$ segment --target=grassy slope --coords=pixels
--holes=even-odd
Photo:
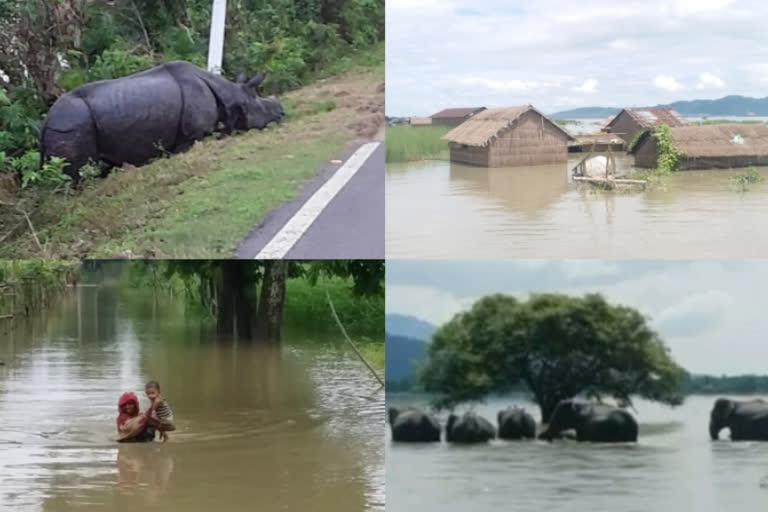
[[[288,116],[282,125],[218,140],[212,138],[199,143],[186,153],[159,160],[141,168],[118,172],[103,180],[96,180],[75,196],[54,195],[43,200],[31,193],[22,200],[29,210],[32,203],[40,204],[32,217],[43,251],[37,245],[29,230],[19,228],[17,236],[0,244],[0,257],[149,257],[230,258],[241,239],[273,209],[294,196],[300,187],[314,176],[320,166],[340,153],[344,146],[354,141],[374,138],[383,122],[384,48],[380,46],[343,61],[327,73],[337,74],[282,97]]]
[[[351,292],[352,280],[333,278],[322,278],[313,286],[305,279],[289,279],[287,283],[286,302],[284,308],[284,324],[289,325],[300,325],[322,337],[328,337],[337,341],[339,348],[352,351],[344,342],[340,331],[332,316],[326,297],[326,289],[330,295],[338,315],[348,334],[368,362],[377,367],[384,368],[385,352],[384,317],[385,312],[383,295],[371,297],[357,297]]]
[[[448,144],[439,139],[449,131],[448,127],[426,126],[413,127],[406,125],[399,125],[386,128],[386,162],[401,162],[431,159],[448,159]]]

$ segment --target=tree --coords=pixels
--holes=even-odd
[[[216,317],[217,330],[220,335],[271,343],[279,342],[280,338],[283,308],[286,296],[286,282],[288,278],[307,275],[315,282],[321,275],[353,279],[354,292],[359,295],[372,295],[382,292],[384,277],[384,262],[380,260],[341,260],[308,262],[275,260],[215,260],[209,261],[180,260],[167,262],[167,275],[179,275],[189,286],[194,282],[195,288],[191,293]],[[153,265],[157,262],[140,263],[146,265]]]
[[[435,403],[439,407],[454,407],[457,403],[479,400],[491,393],[508,391],[514,384],[524,383],[532,393],[546,423],[560,400],[582,395],[600,400],[604,396],[611,396],[625,404],[631,404],[631,394],[673,405],[681,403],[680,386],[685,373],[672,359],[664,343],[640,312],[630,307],[609,304],[599,293],[576,297],[557,294],[537,294],[524,301],[503,295],[491,295],[477,301],[469,311],[458,314],[435,333],[421,377],[426,390],[440,393]]]

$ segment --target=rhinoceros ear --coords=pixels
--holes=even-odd
[[[247,86],[252,87],[250,88],[256,89],[263,81],[265,77],[264,73],[260,72],[247,82]]]
[[[245,83],[247,76],[245,73],[246,72],[240,72],[237,76],[235,82],[240,84]]]

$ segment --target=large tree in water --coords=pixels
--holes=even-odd
[[[195,283],[198,288],[195,295],[216,318],[217,331],[220,335],[266,342],[276,342],[280,340],[283,307],[286,296],[286,283],[288,278],[304,276],[315,282],[321,275],[352,278],[355,292],[360,295],[379,293],[383,287],[384,273],[384,262],[380,260],[342,260],[307,262],[279,260],[179,260],[168,262],[167,271],[180,276],[189,283]]]
[[[558,294],[537,294],[524,301],[506,295],[492,295],[478,300],[468,311],[458,314],[435,333],[421,377],[427,391],[438,392],[437,407],[452,407],[460,403],[479,400],[494,392],[504,392],[522,384],[532,393],[546,423],[560,400],[582,395],[599,399],[608,396],[631,405],[630,395],[638,396],[674,405],[681,402],[679,388],[685,373],[672,359],[666,346],[641,313],[630,307],[609,304],[601,295],[591,294],[584,297],[574,297]]]

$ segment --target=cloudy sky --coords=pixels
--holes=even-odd
[[[583,106],[644,106],[691,99],[712,99],[732,94],[760,97],[768,96],[768,1],[759,0],[592,0],[586,3],[566,0],[386,0],[386,107],[388,116],[428,115],[449,106],[505,106],[530,103],[547,113]]]
[[[653,325],[665,340],[677,361],[691,372],[717,374],[768,373],[768,261],[676,261],[524,260],[496,262],[480,261],[416,261],[387,260],[386,312],[412,315],[437,325],[446,321],[484,295],[499,292],[525,297],[529,292],[551,291],[581,295],[591,292],[600,292],[610,301],[635,307],[650,317]]]

